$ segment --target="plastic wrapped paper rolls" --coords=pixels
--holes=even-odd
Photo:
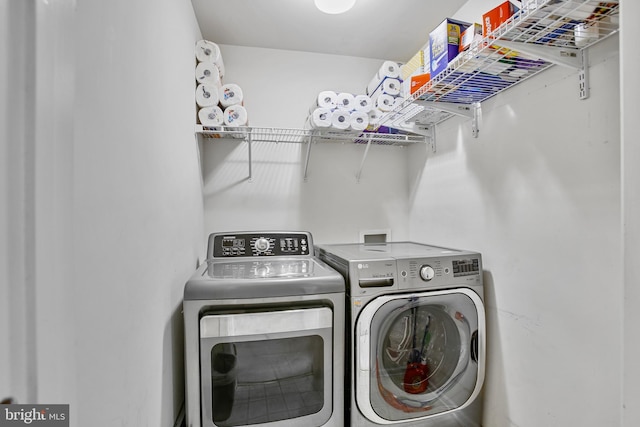
[[[217,105],[215,106],[207,107],[200,109],[198,113],[198,117],[200,122],[203,126],[209,126],[213,127],[222,126],[224,122],[223,116],[223,112]]]
[[[380,123],[380,121],[384,113],[380,110],[377,108],[373,108],[368,114],[369,119],[369,123],[368,130],[374,130]]]
[[[350,116],[350,125],[351,129],[361,131],[365,130],[369,124],[369,117],[368,113],[357,111],[353,111]]]
[[[219,103],[218,92],[218,88],[212,85],[199,84],[196,89],[195,96],[196,102],[199,107],[207,107],[216,105]]]
[[[349,128],[351,123],[350,118],[350,112],[343,110],[337,109],[332,112],[331,119],[331,127],[337,129],[341,130],[345,130]]]
[[[331,127],[332,123],[331,119],[332,115],[331,109],[319,107],[314,109],[309,117],[308,125],[313,129],[322,128],[326,128]]]
[[[375,107],[382,111],[382,112],[386,112],[391,111],[394,107],[395,99],[393,96],[386,94],[381,94],[376,98],[375,103]]]
[[[224,108],[234,105],[242,104],[243,100],[243,94],[242,89],[237,85],[232,83],[228,83],[221,86],[218,92],[220,105]]]
[[[361,94],[355,96],[355,100],[354,105],[356,111],[367,113],[373,108],[373,103],[371,99],[368,95]]]
[[[399,78],[400,74],[400,68],[398,64],[392,61],[385,61],[374,76],[370,82],[367,87],[367,94],[371,95],[385,78]]]
[[[231,105],[224,110],[223,121],[226,126],[246,126],[248,123],[248,117],[246,109],[241,105]]]
[[[399,79],[393,78],[385,78],[371,95],[372,98],[376,97],[376,95],[380,93],[394,96],[398,96],[401,91],[401,83]]]
[[[197,83],[201,84],[205,84],[212,85],[217,87],[221,85],[221,80],[219,74],[219,69],[215,64],[211,63],[201,62],[196,67],[195,72],[195,76]]]
[[[354,95],[350,93],[342,92],[337,95],[336,108],[342,109],[348,111],[354,110],[355,99]]]
[[[321,91],[318,95],[314,101],[310,110],[311,113],[314,110],[319,107],[324,108],[332,109],[336,108],[337,98],[337,93],[333,91]]]
[[[199,62],[210,63],[215,64],[219,72],[219,77],[222,79],[225,73],[224,63],[223,62],[221,53],[218,45],[210,41],[205,40],[201,40],[196,43],[195,54],[196,58]]]

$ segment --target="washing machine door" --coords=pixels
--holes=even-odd
[[[480,392],[484,378],[485,329],[484,306],[479,296],[470,289],[460,288],[451,290],[381,296],[368,303],[361,312],[355,325],[355,397],[358,408],[365,417],[378,424],[391,424],[435,417],[461,410],[472,403]]]

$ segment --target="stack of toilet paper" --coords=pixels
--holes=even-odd
[[[197,61],[195,72],[196,85],[195,98],[198,109],[198,117],[200,124],[209,128],[215,128],[228,125],[229,130],[237,130],[237,127],[248,126],[248,120],[247,112],[243,104],[244,100],[242,89],[236,84],[231,83],[223,84],[225,69],[220,50],[217,44],[207,40],[201,40],[196,43],[195,53]]]
[[[392,61],[384,61],[384,62],[368,84],[366,90],[367,95],[369,95],[373,103],[373,107],[370,113],[370,129],[378,126],[380,118],[386,113],[393,110],[404,100],[404,90],[402,82],[400,65]]]
[[[313,129],[322,129],[363,131],[369,126],[369,114],[372,109],[373,105],[371,98],[365,94],[354,94],[346,92],[338,92],[327,90],[319,93],[312,104],[305,127]]]

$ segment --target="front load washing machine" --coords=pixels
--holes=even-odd
[[[209,236],[207,259],[185,285],[183,306],[185,334],[186,416],[187,427],[226,427],[243,426],[266,427],[343,427],[345,285],[343,276],[315,257],[311,233],[304,232],[243,232],[239,233],[214,233]]]
[[[483,300],[482,262],[480,253],[437,247],[411,242],[394,242],[378,244],[342,244],[317,246],[318,256],[345,276],[347,286],[346,377],[346,422],[355,427],[388,425],[434,427],[477,427],[481,425],[482,409],[481,393],[485,370],[485,316]]]

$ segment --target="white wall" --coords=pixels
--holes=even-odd
[[[438,153],[424,156],[413,164],[421,176],[412,184],[410,214],[411,239],[442,245],[477,250],[483,253],[488,323],[488,360],[484,425],[493,427],[620,426],[622,338],[620,204],[619,56],[616,36],[591,49],[591,98],[581,101],[578,97],[577,71],[556,67],[482,104],[480,137],[472,138],[469,120],[452,119],[437,128]]]
[[[638,135],[640,131],[640,123],[637,118],[637,100],[640,95],[640,86],[638,82],[637,73],[640,66],[640,59],[637,54],[637,42],[640,37],[636,16],[640,16],[640,3],[626,0],[621,3],[622,12],[621,21],[621,70],[622,124],[621,128],[622,138],[622,202],[624,269],[624,350],[623,415],[624,427],[632,427],[640,424],[640,369],[637,362],[640,358],[640,344],[638,340],[640,320],[640,276],[637,266],[640,255],[640,189],[638,185],[640,181],[640,147],[638,143]]]
[[[183,286],[204,252],[202,191],[198,149],[193,136],[193,48],[200,35],[190,2],[159,1],[39,1],[23,15],[32,20],[24,31],[36,41],[29,45],[12,33],[9,44],[25,47],[16,58],[28,64],[32,55],[35,62],[34,80],[24,85],[35,90],[35,99],[26,110],[12,112],[19,135],[26,134],[27,152],[4,149],[8,164],[17,163],[18,191],[2,193],[3,206],[25,206],[24,233],[13,239],[27,264],[25,274],[7,284],[3,273],[2,294],[20,294],[27,284],[34,292],[12,299],[23,318],[11,315],[8,330],[31,332],[32,340],[1,356],[13,368],[12,375],[34,376],[33,384],[21,378],[5,391],[4,372],[1,393],[16,395],[21,403],[71,403],[71,426],[172,426],[183,400],[183,349],[181,303]],[[3,215],[2,230],[13,225],[14,210],[9,210],[8,221]],[[11,18],[24,25],[17,15],[6,16],[3,3],[2,23]],[[3,245],[3,264],[13,254]]]
[[[247,143],[209,138],[203,142],[203,168],[205,204],[205,232],[260,229],[304,229],[312,232],[316,242],[344,242],[357,241],[361,230],[391,229],[393,238],[407,239],[407,216],[408,176],[406,149],[396,147],[372,146],[364,164],[360,181],[355,180],[366,146],[337,143],[312,143],[307,182],[303,180],[307,144],[291,144],[253,143],[252,181],[248,180]],[[242,87],[251,126],[303,129],[312,102],[320,91],[333,90],[338,92],[365,93],[365,87],[382,64],[381,60],[222,45],[221,49],[226,68],[225,83],[236,83]]]

